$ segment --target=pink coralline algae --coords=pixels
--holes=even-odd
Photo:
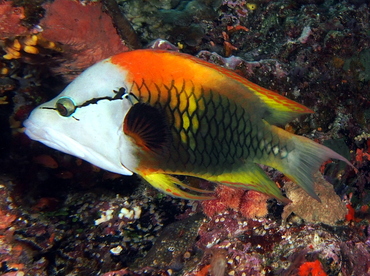
[[[237,16],[242,18],[248,16],[249,10],[247,7],[247,1],[241,0],[238,0],[234,1],[223,1],[224,6],[225,5],[236,12]]]
[[[12,1],[0,1],[0,39],[3,39],[16,36],[20,36],[28,34],[28,29],[21,24],[22,20],[26,17],[24,13],[24,7],[16,7],[12,6]]]
[[[10,59],[20,59],[25,62],[31,64],[41,64],[48,65],[55,74],[60,75],[69,80],[73,79],[76,75],[89,66],[103,59],[115,54],[126,51],[129,49],[118,34],[113,24],[112,18],[108,14],[103,11],[103,6],[101,2],[88,2],[83,4],[78,1],[68,0],[58,0],[51,2],[47,2],[39,8],[44,10],[44,17],[40,19],[37,25],[33,25],[28,28],[24,27],[28,19],[24,7],[12,7],[13,1],[0,2],[0,11],[2,11],[0,17],[0,38],[3,42],[0,45],[7,54],[3,58]]]
[[[30,237],[28,241],[18,240],[16,230],[20,230],[20,226],[25,223],[12,199],[8,188],[11,182],[9,181],[6,185],[0,184],[0,262],[1,264],[0,273],[4,272],[5,273],[0,275],[37,275],[46,268],[46,262],[44,258],[39,258],[39,260],[35,262],[33,261],[34,256],[32,248],[32,240],[36,239],[37,235],[41,242],[45,233],[44,229],[40,228],[36,232],[30,231]]]
[[[272,75],[278,79],[285,79],[288,73],[279,61],[275,59],[268,59],[256,61],[248,61],[238,56],[234,56],[224,57],[216,53],[207,51],[201,51],[196,55],[200,58],[232,70],[244,77],[249,78],[255,74],[255,71],[261,72],[265,72]]]
[[[337,275],[341,273],[345,275],[366,275],[370,272],[370,257],[369,248],[358,234],[359,229],[344,227],[333,228],[329,226],[314,224],[297,224],[293,223],[279,224],[269,219],[245,219],[233,211],[227,211],[202,224],[199,230],[199,238],[196,245],[204,250],[204,254],[198,266],[192,272],[184,275],[195,275],[208,265],[211,272],[212,265],[217,266],[217,263],[226,263],[226,273],[230,275],[276,275],[287,276],[298,275],[299,268],[306,262],[311,262],[317,259],[323,260],[323,270],[330,275]],[[365,265],[353,267],[354,260],[352,256],[359,256]],[[350,271],[356,271],[356,274],[351,274]],[[217,262],[212,259],[216,256]]]
[[[199,239],[196,245],[204,251],[204,254],[197,268],[190,273],[184,275],[198,275],[196,271],[201,271],[205,266],[209,264],[209,271],[216,275],[214,271],[223,270],[230,275],[259,275],[263,268],[262,266],[263,260],[260,255],[256,254],[252,248],[257,245],[256,243],[240,242],[244,235],[250,235],[253,231],[249,232],[252,228],[257,229],[260,225],[259,221],[242,218],[239,214],[231,210],[215,216],[207,222],[203,223],[199,229]],[[259,243],[259,239],[255,239],[255,242]]]
[[[43,6],[46,10],[46,14],[39,24],[43,30],[42,35],[45,39],[56,42],[62,43],[64,52],[63,57],[67,60],[63,67],[70,68],[73,72],[78,72],[95,63],[96,62],[115,54],[128,50],[118,35],[116,30],[113,25],[112,20],[107,14],[102,11],[102,4],[98,2],[90,2],[84,5],[77,1],[67,0],[57,0],[52,3],[47,3]],[[65,69],[59,68],[60,73],[64,73]]]

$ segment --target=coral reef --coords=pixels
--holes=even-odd
[[[102,59],[126,50],[127,52],[128,48],[124,43],[115,28],[111,17],[104,13],[102,4],[98,2],[88,2],[84,4],[77,1],[69,0],[57,0],[51,3],[35,3],[44,13],[37,23],[28,28],[25,27],[27,20],[33,15],[25,15],[30,12],[27,8],[12,6],[13,1],[7,1],[0,6],[7,13],[0,18],[0,22],[2,26],[0,38],[3,42],[0,44],[6,53],[3,58],[10,59],[16,59],[21,58],[24,62],[33,64],[35,63],[47,65],[56,75],[61,75],[69,81],[77,74],[87,67]],[[41,12],[37,9],[31,12],[38,13]]]
[[[238,212],[246,218],[257,218],[264,217],[268,214],[267,203],[268,196],[256,191],[246,191],[242,189],[237,189],[221,185],[216,188],[215,193],[216,199],[203,201],[202,200],[201,204],[203,208],[203,212],[210,218],[211,218],[227,210],[232,210]]]
[[[172,43],[181,45],[182,48],[186,47],[198,49],[207,35],[207,30],[214,29],[214,20],[217,20],[217,11],[221,4],[221,0],[206,1],[202,0],[182,1],[148,1],[144,3],[132,0],[128,1],[119,1],[129,21],[132,22],[133,27],[140,36],[141,41],[144,46],[150,42],[158,38],[167,39]]]
[[[306,262],[299,267],[298,275],[301,276],[317,275],[318,276],[327,276],[327,275],[324,271],[322,265],[319,260],[317,260],[313,262]]]
[[[102,196],[98,193],[85,192],[70,194],[61,202],[61,197],[50,198],[42,197],[30,206],[24,202],[22,208],[13,202],[9,201],[12,196],[10,190],[15,188],[15,184],[10,181],[1,180],[1,208],[0,212],[1,220],[0,230],[2,239],[1,252],[5,252],[0,259],[2,265],[1,272],[19,271],[27,275],[43,274],[47,271],[54,275],[67,274],[72,271],[81,275],[88,275],[95,271],[107,271],[119,268],[118,264],[131,264],[136,258],[145,254],[151,246],[156,237],[163,227],[174,220],[174,217],[190,207],[183,203],[182,211],[178,200],[153,198],[148,194],[143,198],[139,193],[137,199],[126,197],[117,197],[108,190]],[[176,252],[183,249],[180,240],[189,243],[191,248],[193,243],[188,234],[181,237],[181,229],[179,234],[174,241],[180,244],[168,244],[168,248],[174,247],[173,251],[164,250],[167,252]],[[187,224],[185,220],[173,225],[172,230],[179,229],[179,223],[185,226],[184,231],[196,236],[198,226]],[[164,217],[165,209],[172,209],[172,219],[167,211]],[[193,226],[193,231],[189,232],[188,225]],[[172,228],[166,228],[163,232],[164,234]],[[166,233],[165,238],[174,237]],[[161,205],[163,209],[156,209]],[[148,263],[150,254],[146,258]]]
[[[318,171],[315,175],[315,190],[321,199],[321,203],[315,200],[307,197],[304,192],[300,190],[291,182],[286,182],[284,187],[288,197],[293,202],[285,207],[282,216],[283,219],[287,219],[290,214],[293,213],[308,222],[313,223],[319,223],[321,222],[330,225],[334,225],[339,221],[344,221],[348,211],[346,205],[335,192],[332,184],[325,181],[321,174]]]
[[[0,20],[1,24],[0,31],[0,38],[3,39],[16,36],[20,36],[27,35],[28,31],[26,27],[21,24],[22,20],[26,17],[24,13],[24,7],[19,7],[13,6],[11,1],[2,1],[0,4]]]
[[[116,29],[120,24],[120,14],[106,2],[66,0],[46,1],[0,1],[0,254],[0,275],[230,275],[369,275],[370,245],[369,207],[370,203],[370,138],[369,3],[360,0],[338,1],[307,0],[293,1],[278,0],[238,1],[215,0],[117,1],[119,7],[139,37],[139,42],[144,45],[157,38],[168,39],[170,43],[159,39],[149,47],[183,51],[228,68],[264,87],[276,91],[313,109],[315,114],[303,116],[282,127],[291,132],[303,135],[332,148],[352,161],[358,172],[331,161],[323,164],[320,175],[316,175],[317,188],[322,202],[313,201],[275,170],[264,168],[293,202],[285,206],[258,193],[222,186],[216,188],[216,199],[202,202],[190,202],[161,195],[136,177],[122,177],[102,170],[73,157],[51,150],[26,138],[22,131],[22,123],[35,106],[49,99],[88,65],[109,55],[135,47],[125,35],[129,34],[127,22],[123,20],[124,34],[118,34]],[[104,13],[103,6],[110,10]]]
[[[348,258],[349,254],[362,252],[364,254],[362,258],[368,265],[370,253],[362,238],[358,236],[360,229],[345,227],[332,227],[316,224],[303,224],[289,223],[283,226],[271,219],[246,219],[233,211],[227,211],[205,223],[200,227],[198,245],[205,252],[201,261],[196,269],[184,275],[196,275],[196,271],[200,271],[206,266],[212,263],[213,254],[219,255],[218,250],[224,251],[219,258],[224,258],[227,264],[226,273],[234,275],[298,275],[299,269],[303,267],[309,269],[307,263],[317,260],[324,260],[322,270],[329,275],[338,275],[339,271],[344,275],[355,268],[351,266],[352,258]],[[357,272],[359,276],[369,274],[368,267],[363,266]]]
[[[194,259],[199,255],[195,246],[194,246],[197,236],[198,229],[203,219],[203,215],[197,214],[185,219],[172,223],[163,229],[150,250],[144,258],[136,261],[134,266],[140,268],[147,268],[151,267],[154,269],[163,269],[175,271],[180,271],[184,269],[184,266],[195,265]]]
[[[102,12],[102,6],[98,3],[90,3],[83,5],[77,2],[69,0],[57,0],[52,3],[47,3],[43,6],[46,11],[44,18],[40,21],[39,25],[43,29],[42,36],[49,41],[57,42],[63,45],[63,57],[65,61],[62,66],[70,69],[69,74],[77,74],[87,67],[102,59],[126,50],[128,49],[122,42],[113,25],[112,20],[108,15]],[[65,69],[56,72],[65,75]]]

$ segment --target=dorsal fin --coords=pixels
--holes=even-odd
[[[148,151],[158,152],[163,149],[165,145],[168,141],[168,127],[164,115],[161,111],[156,108],[144,103],[137,103],[132,106],[126,115],[124,121],[124,125],[123,130],[125,134],[131,137],[135,141],[137,145]]]
[[[200,59],[195,57],[180,53],[175,52],[171,54],[191,60],[196,63],[207,67],[219,72],[224,75],[241,83],[251,92],[260,99],[266,110],[262,118],[271,124],[275,124],[284,125],[301,115],[305,114],[314,113],[314,111],[301,104],[287,98],[277,93],[262,87],[237,74],[237,73],[228,69]]]
[[[271,124],[275,124],[284,125],[300,115],[308,113],[313,113],[313,111],[306,107],[277,93],[271,91],[251,82],[234,72],[230,70],[186,54],[170,51],[148,49],[146,50],[138,50],[122,53],[111,58],[112,63],[121,66],[130,73],[130,77],[134,80],[144,78],[155,83],[159,80],[165,83],[175,80],[192,80],[196,84],[201,84],[214,88],[215,85],[225,85],[224,90],[219,90],[218,92],[228,96],[237,90],[239,96],[244,94],[247,99],[252,94],[261,101],[263,111],[262,118]],[[157,68],[154,72],[151,68]]]
[[[270,124],[277,124],[284,125],[303,114],[313,113],[315,112],[306,107],[275,92],[271,91],[251,82],[247,79],[243,79],[242,82],[245,85],[265,104],[266,110],[265,114],[263,114],[263,119],[267,121]]]

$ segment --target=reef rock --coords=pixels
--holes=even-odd
[[[339,220],[344,220],[347,213],[347,209],[345,204],[335,192],[333,185],[327,182],[323,177],[321,173],[317,172],[314,176],[315,182],[315,190],[321,200],[321,203],[306,194],[301,188],[291,181],[287,182],[284,187],[288,198],[293,202],[285,206],[282,217],[285,220],[293,213],[308,222],[315,223],[322,223],[330,225],[335,225]]]

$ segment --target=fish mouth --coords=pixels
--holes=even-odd
[[[23,124],[25,128],[25,133],[30,139],[35,140],[44,144],[49,147],[85,160],[90,163],[95,165],[103,169],[116,173],[124,175],[133,175],[132,171],[129,170],[122,166],[119,161],[117,165],[108,158],[102,154],[90,148],[79,143],[75,140],[67,136],[62,133],[51,128],[46,126],[41,126],[38,124],[33,123],[29,118]]]
[[[86,155],[86,150],[79,144],[74,140],[58,132],[51,128],[35,124],[29,119],[22,124],[25,126],[25,134],[30,138],[46,145],[47,146],[63,152],[72,155],[76,156],[83,159]],[[74,148],[73,152],[68,149]]]

